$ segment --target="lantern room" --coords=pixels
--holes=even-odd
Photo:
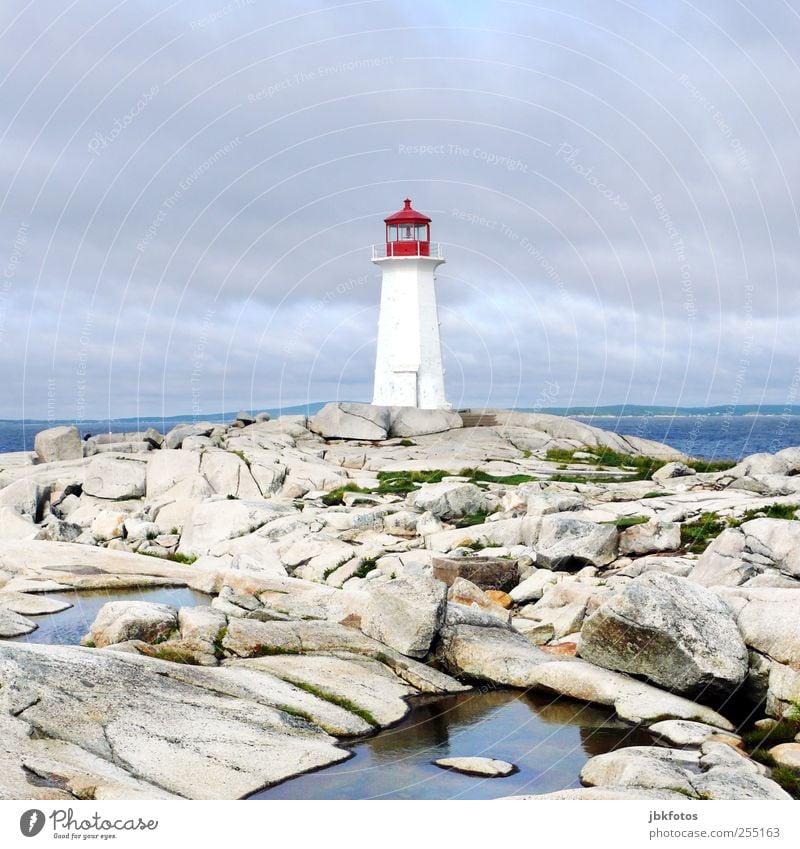
[[[385,219],[386,229],[386,256],[430,256],[430,218],[414,210],[411,205],[411,200],[407,198],[404,202],[404,208]]]

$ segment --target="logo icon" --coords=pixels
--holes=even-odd
[[[35,809],[30,809],[22,814],[20,821],[20,829],[23,835],[27,837],[33,837],[39,834],[42,830],[45,824],[45,815],[41,810]]]

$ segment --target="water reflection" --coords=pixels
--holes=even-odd
[[[71,591],[46,594],[46,598],[69,602],[73,607],[57,613],[26,617],[37,624],[38,628],[29,634],[13,638],[8,641],[56,645],[77,645],[82,637],[86,634],[100,609],[106,603],[112,601],[144,601],[169,605],[178,609],[183,606],[193,606],[210,603],[211,597],[187,588],[159,587],[155,588],[137,588],[87,591]]]
[[[587,758],[623,745],[646,745],[652,741],[646,733],[626,725],[601,708],[545,695],[497,689],[418,702],[404,722],[354,746],[354,757],[343,763],[290,780],[253,796],[260,799],[361,799],[376,798],[409,799],[490,798],[523,793],[541,793],[579,785],[578,775]],[[482,779],[439,769],[430,763],[438,757],[470,755],[492,757],[513,762],[520,772],[502,779]]]

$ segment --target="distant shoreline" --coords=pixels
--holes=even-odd
[[[506,409],[516,412],[534,412],[573,418],[611,419],[640,418],[761,418],[800,417],[800,405],[788,407],[776,405],[764,405],[757,409],[754,405],[740,405],[734,408],[717,406],[672,408],[658,407],[654,408],[643,405],[607,405],[598,407],[532,408],[520,407],[508,408],[494,407],[490,409]],[[224,423],[235,419],[238,411],[168,415],[134,415],[109,418],[84,418],[79,421],[68,418],[20,418],[0,418],[0,425],[28,425],[37,427],[76,423],[82,428],[115,423],[160,422],[176,424],[187,422],[207,421]],[[305,404],[274,408],[262,407],[246,411],[252,414],[266,412],[272,416],[289,415],[315,415],[327,402],[312,402]]]

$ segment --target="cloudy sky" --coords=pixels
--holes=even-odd
[[[0,15],[0,265],[0,417],[77,418],[210,412],[326,400],[370,400],[380,282],[369,248],[383,237],[382,219],[409,198],[433,218],[433,236],[446,251],[437,281],[449,396],[454,405],[800,403],[800,221],[795,194],[800,186],[800,14],[793,0],[543,0],[320,1],[316,0],[3,0]]]

